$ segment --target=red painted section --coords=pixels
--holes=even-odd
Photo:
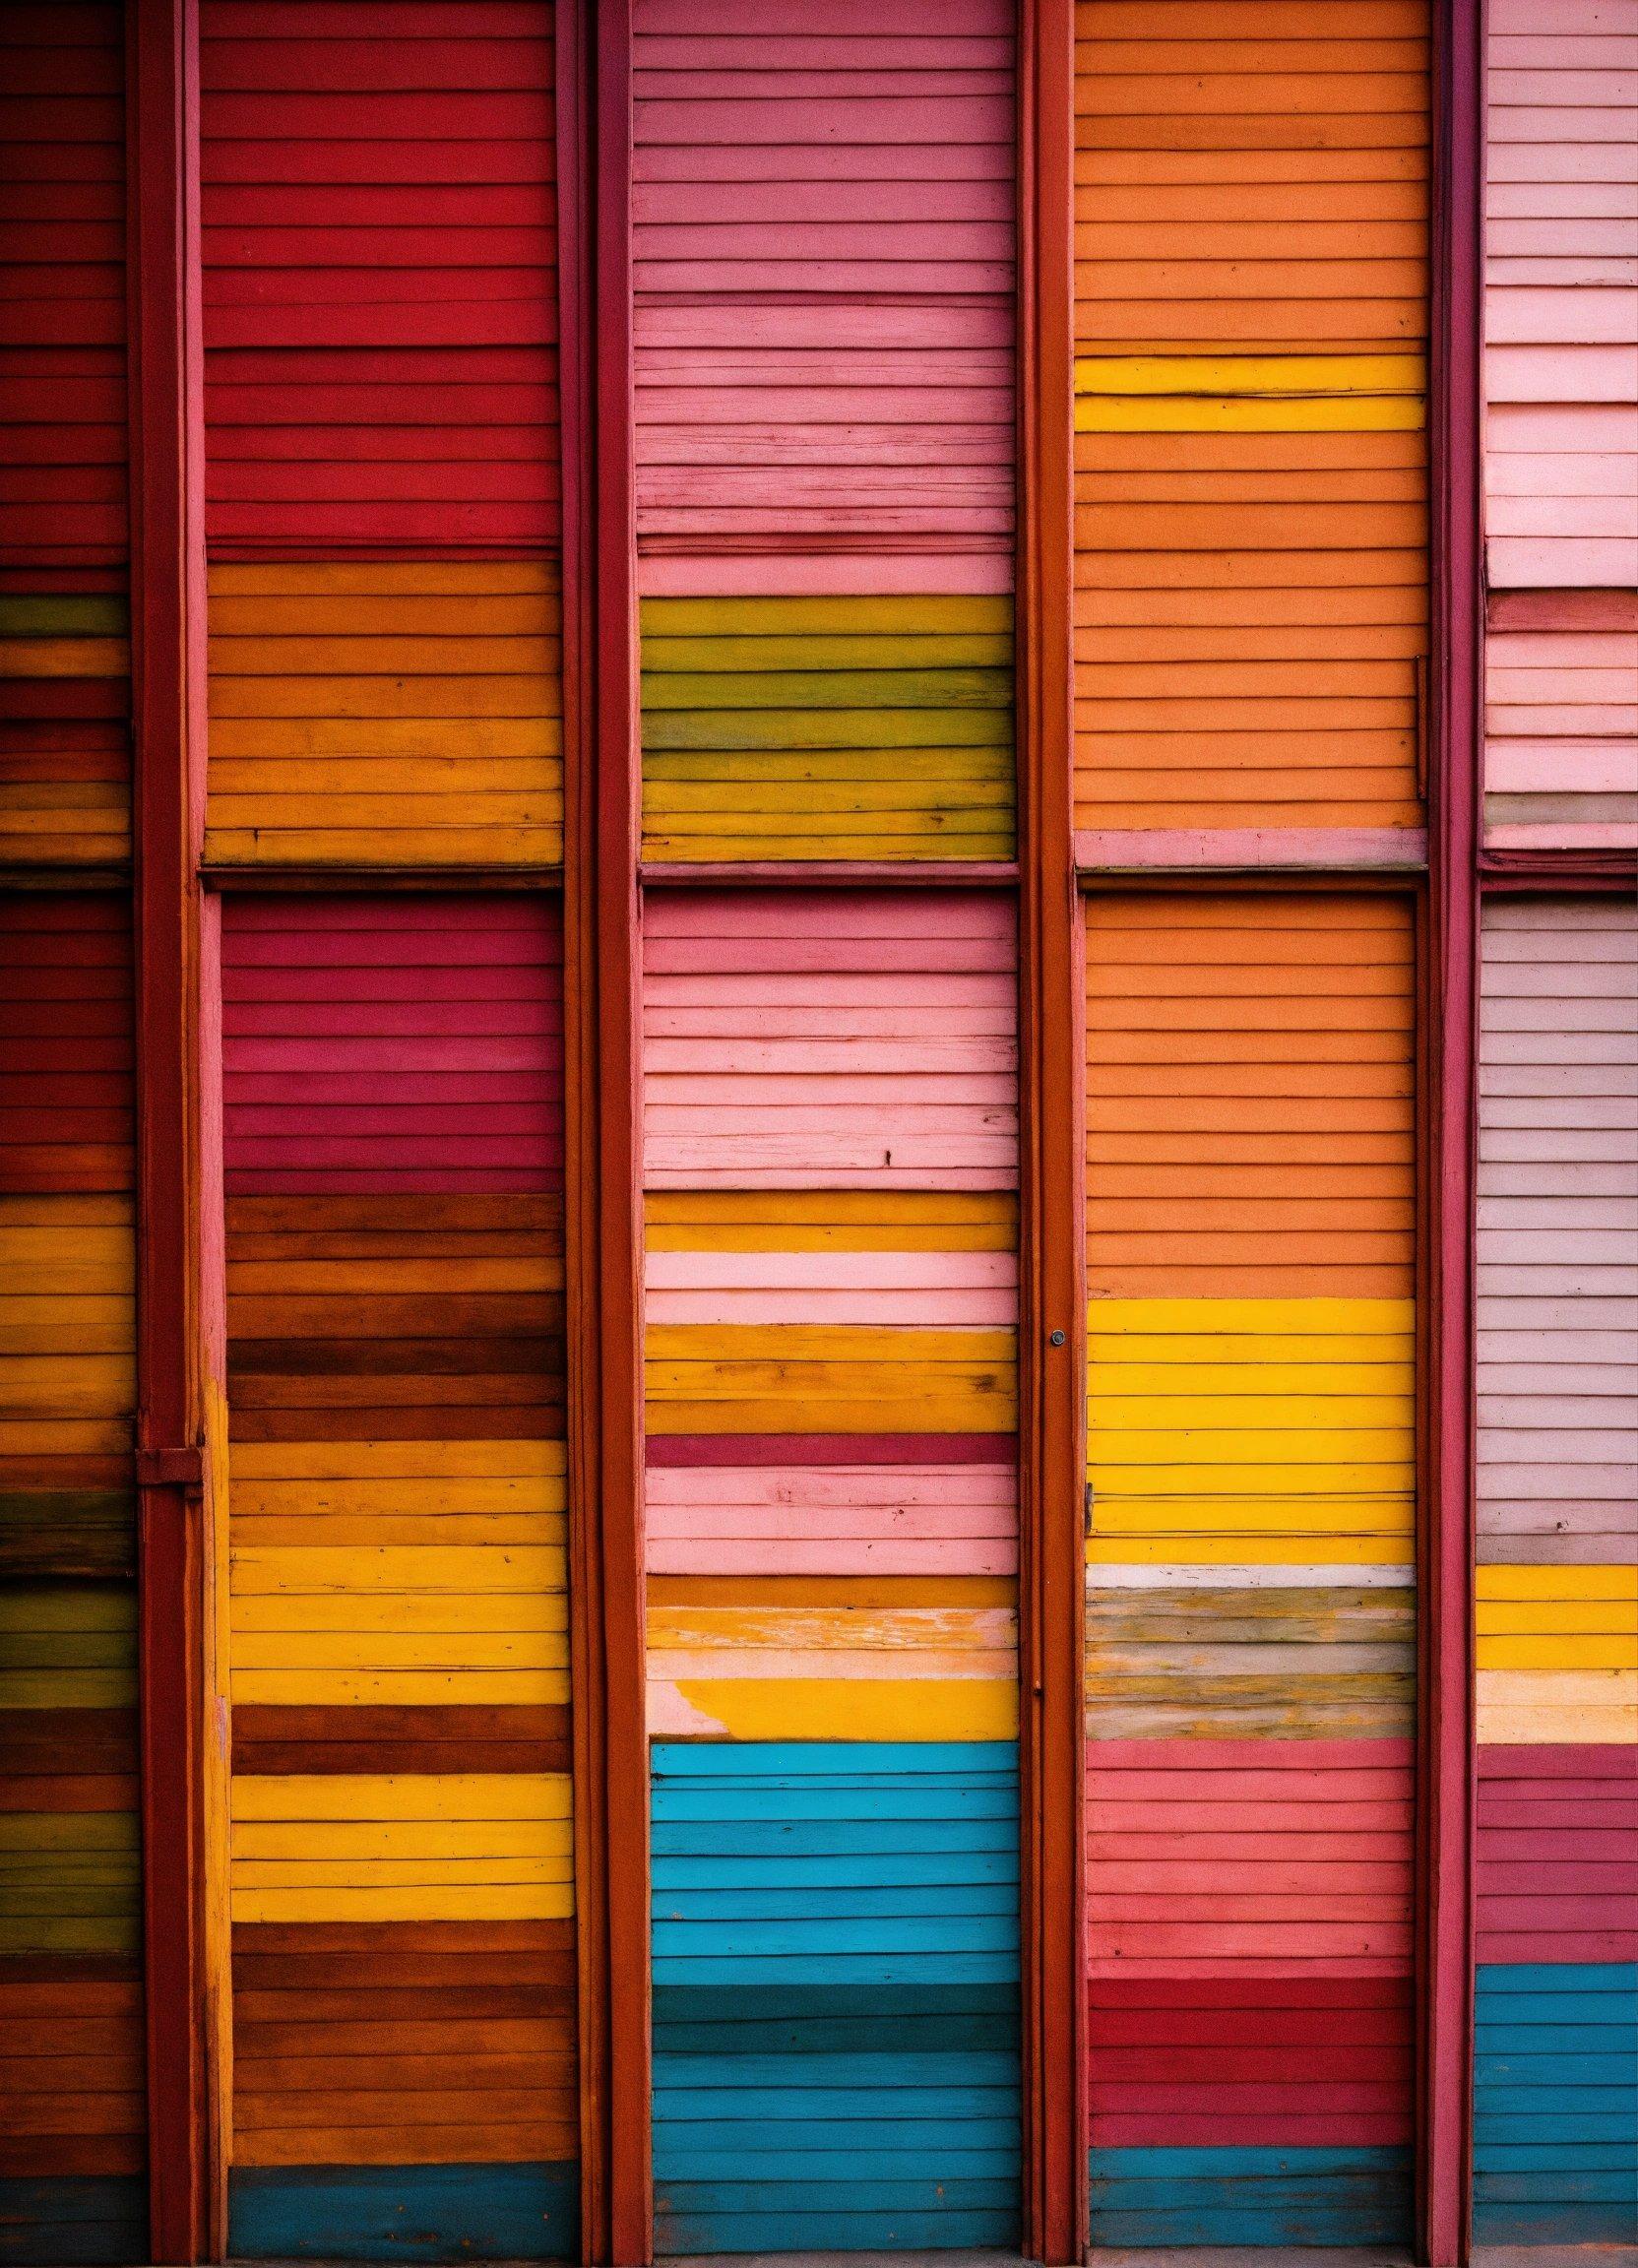
[[[446,553],[452,542],[494,552],[555,543],[559,528],[552,15],[548,8],[482,0],[461,7],[315,8],[300,0],[207,0],[202,56],[205,300],[211,462],[209,521],[213,548],[329,556],[377,545]]]

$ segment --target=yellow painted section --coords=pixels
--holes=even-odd
[[[1421,354],[1292,354],[1082,355],[1075,358],[1074,383],[1076,396],[1211,396],[1318,397],[1358,395],[1418,396],[1425,394],[1428,370]]]
[[[1263,1563],[1398,1563],[1407,1558],[1414,1522],[1415,1437],[1414,1306],[1409,1300],[1381,1298],[1096,1300],[1089,1311],[1089,1475],[1094,1490],[1090,1562],[1263,1559]]]
[[[1194,394],[1173,397],[1090,395],[1077,398],[1073,423],[1077,432],[1306,432],[1419,431],[1425,424],[1425,407],[1420,399],[1395,396],[1289,397],[1210,397]]]
[[[953,1193],[910,1191],[657,1191],[645,1197],[645,1243],[649,1251],[951,1250],[1013,1250],[1017,1239],[1017,1200],[1009,1193]]]
[[[512,1774],[236,1776],[231,1789],[234,1823],[253,1820],[432,1820],[569,1819],[572,1807],[568,1774]]]
[[[1017,1688],[1010,1676],[1004,1680],[954,1680],[921,1683],[911,1680],[783,1678],[764,1681],[685,1678],[673,1686],[651,1683],[650,1731],[712,1731],[733,1739],[917,1740],[1014,1739],[1018,1734]],[[681,1723],[673,1722],[664,1701],[673,1692],[686,1715]]]
[[[546,1594],[563,1591],[567,1563],[563,1550],[529,1546],[442,1546],[431,1543],[409,1547],[393,1545],[303,1548],[237,1546],[232,1553],[231,1589],[243,1602],[236,1611],[245,1627],[256,1627],[251,1602],[264,1594],[317,1601],[333,1594],[385,1594],[388,1612],[418,1613],[428,1594],[518,1594],[538,1602],[540,1611],[547,1611]]]

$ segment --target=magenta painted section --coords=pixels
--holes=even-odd
[[[222,923],[223,1051],[226,1184],[229,1195],[253,1185],[257,1192],[530,1191],[561,1183],[561,937],[556,902],[542,897],[424,896],[227,897]]]

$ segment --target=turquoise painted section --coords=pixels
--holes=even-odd
[[[653,1847],[656,2244],[661,2253],[1012,2247],[1019,2237],[1021,2120],[1018,2036],[1017,1773],[1012,1743],[657,1743],[653,1752]]]
[[[87,2267],[146,2261],[149,2249],[147,2178],[140,2175],[0,2177],[0,2263],[6,2268],[70,2268],[73,2263]]]
[[[1412,2231],[1411,2153],[1402,2147],[1318,2148],[1260,2146],[1102,2148],[1091,2152],[1092,2232],[1094,2246],[1359,2246],[1409,2243]]]
[[[539,2260],[579,2255],[579,2173],[574,2164],[531,2164],[239,2169],[230,2176],[228,2254],[233,2258],[276,2260],[311,2259],[408,2263],[475,2260]]]
[[[1495,2244],[1638,2243],[1638,1963],[1484,1965],[1478,1972],[1475,2110],[1475,2230],[1479,2241]]]

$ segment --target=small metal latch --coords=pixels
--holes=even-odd
[[[200,1444],[179,1447],[155,1449],[139,1448],[136,1453],[136,1479],[139,1486],[169,1486],[202,1487],[204,1483],[204,1451]]]
[[[1093,1532],[1095,1521],[1095,1492],[1094,1483],[1089,1480],[1085,1486],[1085,1532],[1090,1536]]]

